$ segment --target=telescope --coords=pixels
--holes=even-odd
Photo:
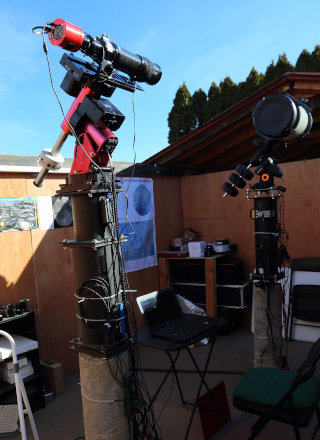
[[[237,188],[244,188],[246,184],[246,180],[251,180],[254,175],[250,169],[252,166],[256,166],[255,172],[260,178],[260,183],[251,186],[252,189],[259,189],[270,188],[273,184],[272,177],[282,178],[282,172],[276,164],[276,159],[270,154],[276,150],[279,145],[288,145],[299,141],[308,135],[312,127],[313,121],[311,110],[306,104],[304,99],[296,99],[288,93],[282,94],[274,94],[262,99],[253,110],[253,123],[257,133],[262,137],[253,141],[257,150],[250,160],[249,165],[239,164],[236,168],[237,173],[232,173],[229,177],[230,183],[226,182],[221,186],[225,192],[224,196],[229,195],[233,197],[237,197],[238,193]]]
[[[162,75],[161,67],[157,64],[153,63],[147,58],[137,54],[134,54],[120,47],[109,39],[105,34],[100,38],[94,38],[88,34],[84,33],[82,29],[62,19],[56,19],[50,25],[49,40],[52,45],[60,47],[71,52],[75,52],[80,51],[92,58],[97,64],[105,63],[105,66],[112,67],[129,75],[130,78],[135,81],[145,82],[150,85],[154,85],[158,83]]]
[[[253,124],[260,138],[253,141],[256,151],[249,161],[249,165],[239,164],[235,169],[238,173],[230,173],[229,182],[224,182],[222,187],[225,192],[224,196],[236,197],[239,193],[237,188],[245,188],[246,182],[254,178],[254,173],[250,170],[252,166],[256,167],[254,172],[259,177],[259,181],[250,185],[250,189],[247,189],[247,200],[254,199],[254,207],[250,212],[250,217],[255,223],[255,237],[256,259],[255,273],[251,274],[251,279],[256,281],[261,286],[268,284],[276,283],[284,277],[284,272],[279,270],[284,260],[289,258],[286,248],[281,237],[286,233],[283,227],[283,222],[280,216],[279,201],[287,189],[275,183],[275,178],[281,178],[283,174],[277,164],[277,160],[273,156],[279,146],[284,145],[289,148],[292,143],[298,142],[308,135],[312,127],[313,121],[310,109],[303,98],[297,99],[287,93],[271,95],[261,100],[253,110]]]
[[[94,61],[90,63],[71,54],[64,54],[59,62],[67,71],[60,88],[75,99],[61,125],[62,131],[52,149],[48,148],[43,149],[38,160],[42,168],[34,182],[34,186],[41,187],[44,180],[50,170],[58,170],[62,165],[64,161],[60,151],[68,135],[74,135],[76,139],[75,155],[70,174],[83,173],[87,172],[91,169],[105,167],[119,139],[112,132],[119,129],[125,117],[106,97],[110,97],[114,91],[118,87],[128,91],[143,90],[136,81],[154,85],[160,81],[162,74],[160,66],[152,62],[147,58],[124,49],[112,42],[104,33],[100,39],[85,33],[81,28],[61,19],[57,19],[41,27],[33,27],[33,32],[37,29],[41,29],[42,33],[48,35],[51,44],[73,53],[79,51],[90,57]],[[127,74],[129,78],[120,74],[119,71]],[[47,51],[45,43],[43,50]]]

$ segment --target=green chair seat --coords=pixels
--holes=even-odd
[[[295,372],[265,367],[259,367],[248,372],[233,391],[233,395],[234,399],[244,401],[249,401],[254,404],[266,406],[275,407],[284,395],[290,388],[291,384],[297,373]],[[294,391],[293,396],[294,405],[297,411],[305,411],[309,409],[313,409],[316,405],[319,399],[320,391],[320,377],[312,376],[309,380],[303,383]],[[288,402],[284,402],[283,409],[288,407]]]

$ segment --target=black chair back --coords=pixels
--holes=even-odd
[[[313,345],[310,350],[306,359],[299,368],[297,372],[297,375],[292,384],[292,387],[296,388],[297,386],[306,381],[313,375],[315,371],[317,366],[317,362],[319,361],[320,357],[320,337]]]

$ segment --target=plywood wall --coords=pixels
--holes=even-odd
[[[65,239],[73,239],[73,227],[43,231],[39,230],[4,232],[0,233],[0,304],[5,305],[17,302],[22,299],[29,299],[31,309],[35,311],[41,360],[52,360],[62,363],[65,376],[78,370],[78,356],[76,352],[70,349],[70,341],[78,335],[76,316],[76,301],[74,297],[74,287],[70,251],[60,247],[58,243]],[[155,178],[154,183],[154,189],[157,241],[157,248],[162,250],[170,245],[170,237],[180,235],[183,226],[180,182],[180,178]],[[0,174],[0,197],[27,197],[54,196],[60,185],[65,182],[64,177],[53,175],[48,176],[40,190],[33,185],[34,175],[17,173],[16,174]],[[129,273],[129,281],[131,289],[136,289],[139,295],[158,289],[159,285],[158,268],[156,266],[137,272]],[[135,315],[138,325],[142,324],[142,317],[134,305]],[[134,304],[136,294],[133,294]]]
[[[249,216],[250,209],[253,208],[253,200],[247,201],[245,189],[239,191],[239,195],[234,198],[229,196],[224,199],[221,187],[224,181],[227,181],[231,171],[211,174],[186,177],[182,179],[181,186],[184,227],[190,227],[203,234],[203,239],[208,242],[223,238],[228,238],[229,242],[237,245],[237,252],[233,255],[243,259],[247,278],[255,266],[254,223]],[[280,164],[283,174],[283,180],[278,182],[279,185],[285,186],[287,190],[280,204],[284,214],[285,227],[289,237],[288,244],[288,251],[291,258],[306,257],[320,257],[319,242],[320,230],[318,224],[320,212],[320,177],[319,173],[320,159],[306,161]],[[257,176],[252,182],[259,181]]]
[[[37,230],[18,232],[0,232],[0,304],[14,303],[26,298],[30,299],[30,306],[35,312],[36,316],[41,358],[45,360],[54,360],[63,364],[65,374],[70,374],[78,369],[78,354],[70,349],[70,340],[78,336],[70,251],[59,247],[60,240],[73,238],[73,227],[45,231]],[[251,272],[255,266],[254,225],[248,214],[254,203],[246,200],[245,191],[241,189],[239,196],[235,198],[229,197],[223,198],[222,183],[227,180],[230,172],[226,172],[181,178],[167,177],[154,178],[154,191],[156,222],[157,250],[168,249],[171,238],[179,236],[185,228],[191,228],[202,233],[205,241],[210,242],[222,238],[228,238],[231,243],[237,244],[238,250],[234,255],[243,259],[247,275]],[[284,214],[285,226],[289,236],[288,249],[291,258],[304,257],[319,257],[319,251],[320,179],[319,173],[320,159],[280,165],[284,175],[283,184],[287,189],[284,199]],[[0,174],[0,196],[5,197],[35,197],[49,195],[53,196],[65,178],[50,175],[40,190],[33,185],[34,177],[29,174]],[[142,318],[135,305],[135,296],[155,290],[159,288],[158,266],[154,267],[128,274],[130,288],[137,291],[133,296],[135,314],[138,326],[142,325]]]
[[[288,242],[288,251],[291,258],[316,257],[320,257],[320,229],[319,225],[320,213],[320,159],[316,159],[280,165],[283,172],[283,183],[287,190],[285,194],[283,205],[284,211],[284,219],[285,227],[289,237]]]
[[[54,360],[62,363],[66,374],[70,374],[78,368],[78,356],[70,350],[70,340],[77,336],[77,326],[74,318],[75,312],[73,292],[71,260],[69,253],[59,247],[59,242],[65,238],[73,238],[73,227],[44,231],[38,229],[29,231],[12,231],[0,233],[1,262],[0,267],[0,303],[4,305],[11,303],[16,303],[21,299],[30,299],[30,309],[34,310],[36,319],[40,353],[42,360]],[[34,177],[29,174],[0,174],[0,191],[1,197],[25,197],[54,196],[60,184],[64,183],[64,178],[60,176],[48,176],[41,189],[37,188],[33,185]]]

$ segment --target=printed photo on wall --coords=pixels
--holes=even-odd
[[[56,229],[56,228],[69,227],[73,225],[73,220],[71,198],[69,197],[62,197],[40,196],[38,200],[39,225],[41,230]]]
[[[71,197],[52,197],[52,207],[54,223],[54,228],[68,227],[73,225],[73,219],[72,210]]]
[[[37,213],[37,209],[36,198],[32,197],[0,197],[0,232],[13,231],[22,231],[36,229],[38,228]]]

